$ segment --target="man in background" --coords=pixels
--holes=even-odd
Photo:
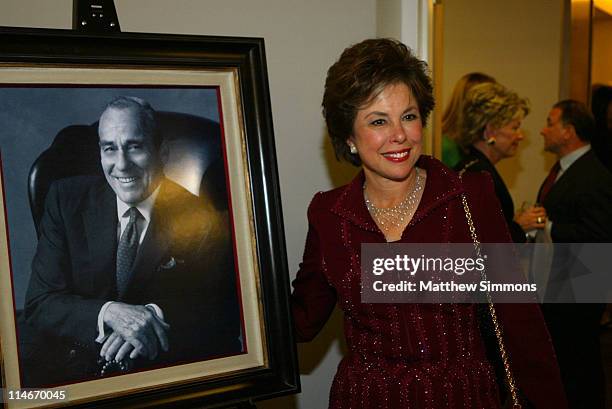
[[[595,131],[593,118],[584,104],[571,100],[564,100],[554,105],[548,116],[546,126],[541,130],[546,150],[556,155],[558,159],[539,191],[538,200],[545,207],[548,219],[546,231],[554,243],[612,243],[612,176],[597,158],[589,143]],[[578,264],[567,251],[556,246],[544,304],[542,308],[556,351],[565,388],[571,408],[603,409],[605,397],[604,379],[599,340],[599,324],[605,305],[597,303],[583,304],[551,303],[547,302],[559,297],[566,301],[571,297],[571,279],[578,273],[575,268]]]

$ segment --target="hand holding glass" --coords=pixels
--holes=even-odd
[[[520,212],[516,215],[514,219],[521,227],[524,231],[528,233],[533,230],[538,229],[543,229],[546,225],[547,217],[545,208],[538,203],[532,204],[529,202],[523,202]]]

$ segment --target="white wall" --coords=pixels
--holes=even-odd
[[[376,33],[377,37],[386,38],[390,37],[399,38],[401,37],[402,27],[402,23],[401,19],[396,17],[401,16],[402,4],[403,0],[385,0],[381,1],[377,1],[377,31]]]
[[[428,41],[429,37],[428,26],[430,13],[433,0],[377,0],[377,37],[390,37],[398,39],[411,47],[417,56],[427,61],[428,59]]]
[[[241,0],[133,0],[128,1],[115,1],[122,31],[212,35],[253,36],[265,38],[273,115],[290,272],[294,275],[301,257],[306,233],[306,209],[313,193],[347,182],[355,172],[352,168],[336,164],[325,134],[320,106],[326,69],[334,62],[345,47],[376,34],[376,0],[261,0],[257,1]],[[282,408],[322,409],[327,407],[329,387],[340,355],[338,336],[341,332],[341,320],[337,312],[324,331],[315,342],[300,347],[303,393],[297,397],[281,398],[258,404],[259,409]],[[0,4],[0,25],[54,28],[71,28],[72,0],[3,0]]]
[[[480,71],[493,76],[500,82],[531,101],[532,111],[523,123],[526,137],[515,157],[501,161],[497,166],[514,199],[515,207],[520,208],[522,201],[535,201],[538,189],[554,162],[553,155],[543,152],[543,140],[539,134],[551,106],[559,97],[563,0],[516,0],[511,3],[503,0],[444,0],[444,54],[443,83],[444,107],[448,101],[455,83],[464,74],[474,71]]]

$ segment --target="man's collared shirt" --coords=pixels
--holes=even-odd
[[[143,241],[147,230],[151,220],[152,212],[155,201],[159,193],[160,187],[159,185],[152,194],[147,198],[134,206],[127,204],[120,200],[118,196],[116,198],[117,203],[118,229],[118,240],[119,240],[129,221],[128,210],[132,207],[136,207],[137,209],[143,217],[142,218],[138,218],[136,222],[139,234],[139,246]]]

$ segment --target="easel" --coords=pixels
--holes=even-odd
[[[72,29],[76,31],[87,33],[120,33],[121,31],[116,9],[114,4],[114,0],[73,0],[73,20]],[[224,409],[257,409],[255,404],[251,400],[222,407]]]

